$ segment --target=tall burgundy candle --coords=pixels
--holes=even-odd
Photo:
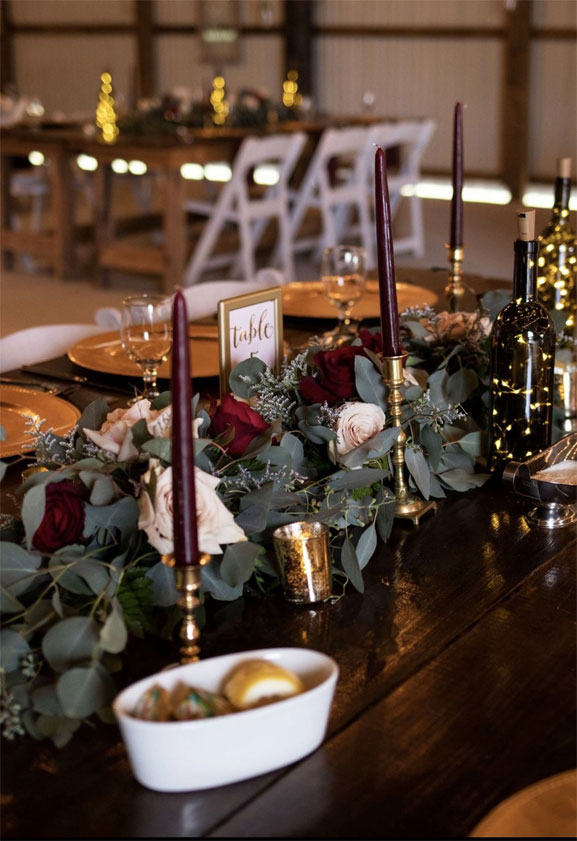
[[[398,356],[402,353],[399,332],[399,322],[394,261],[389,194],[384,153],[382,147],[377,147],[375,157],[375,187],[376,231],[381,319],[381,324],[384,356]]]
[[[463,176],[463,149],[462,126],[462,102],[456,102],[454,117],[452,176],[453,190],[451,210],[451,221],[450,244],[452,248],[463,246],[463,205],[462,198]]]
[[[171,387],[172,393],[172,458],[173,492],[174,554],[176,566],[199,565],[195,486],[194,447],[192,432],[192,397],[186,300],[179,290],[174,297],[172,326],[173,330],[172,373]]]

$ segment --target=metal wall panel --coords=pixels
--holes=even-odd
[[[128,96],[132,69],[135,63],[134,39],[127,35],[85,36],[50,36],[18,35],[13,39],[19,91],[25,95],[39,97],[48,113],[56,111],[61,112],[95,110],[100,85],[99,76],[105,69],[112,73],[113,94],[121,105]]]
[[[133,0],[99,0],[95,3],[84,0],[16,0],[12,0],[10,7],[11,18],[14,24],[48,24],[70,23],[91,25],[100,23],[121,24],[131,24],[134,19],[134,5]]]
[[[433,0],[365,0],[319,0],[315,5],[316,23],[324,25],[368,25],[372,24],[382,26],[455,26],[468,27],[472,26],[499,27],[503,25],[505,6],[504,0]]]
[[[374,112],[385,117],[398,118],[434,117],[438,122],[438,127],[424,159],[425,167],[450,168],[452,119],[455,101],[462,100],[466,105],[464,128],[466,167],[473,171],[493,174],[498,171],[500,151],[500,106],[502,70],[502,43],[492,39],[457,41],[450,39],[395,38],[379,39],[368,38],[358,39],[331,36],[319,38],[317,52],[318,69],[316,99],[320,108],[334,114],[358,114],[363,112],[363,95],[368,91],[373,92],[376,98]]]

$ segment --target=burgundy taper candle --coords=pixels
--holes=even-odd
[[[453,248],[463,246],[463,205],[462,198],[463,176],[463,148],[462,125],[462,103],[457,101],[454,111],[452,178],[453,188],[451,212],[450,246]]]
[[[398,356],[402,352],[399,333],[399,322],[394,261],[389,194],[384,151],[381,147],[377,147],[375,157],[375,209],[380,303],[383,350],[383,356]]]
[[[174,297],[172,327],[173,331],[172,372],[171,388],[172,392],[172,453],[174,549],[175,565],[180,566],[198,565],[199,559],[196,508],[193,429],[191,375],[186,301],[181,291],[177,291]]]

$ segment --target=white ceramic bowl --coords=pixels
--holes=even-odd
[[[213,658],[161,672],[133,684],[119,694],[113,705],[135,777],[143,785],[154,790],[172,792],[198,790],[232,783],[274,770],[296,761],[315,750],[323,741],[338,673],[338,666],[334,660],[318,651],[302,648],[275,648],[247,651]],[[267,659],[297,674],[307,689],[300,695],[250,710],[207,719],[188,721],[152,722],[134,718],[131,714],[141,694],[156,682],[169,690],[181,681],[202,689],[218,692],[225,676],[240,662],[257,658]]]

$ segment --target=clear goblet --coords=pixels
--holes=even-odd
[[[121,328],[121,336],[122,344],[132,360],[142,368],[144,382],[143,397],[150,399],[157,397],[159,393],[157,386],[158,366],[167,359],[172,347],[171,319],[172,311],[172,297],[157,294],[144,294],[126,297],[123,301]]]
[[[321,273],[325,296],[338,310],[338,323],[336,329],[327,335],[335,339],[337,344],[354,334],[357,323],[351,319],[351,310],[354,305],[362,296],[366,280],[366,252],[364,248],[357,246],[339,245],[323,249]]]

